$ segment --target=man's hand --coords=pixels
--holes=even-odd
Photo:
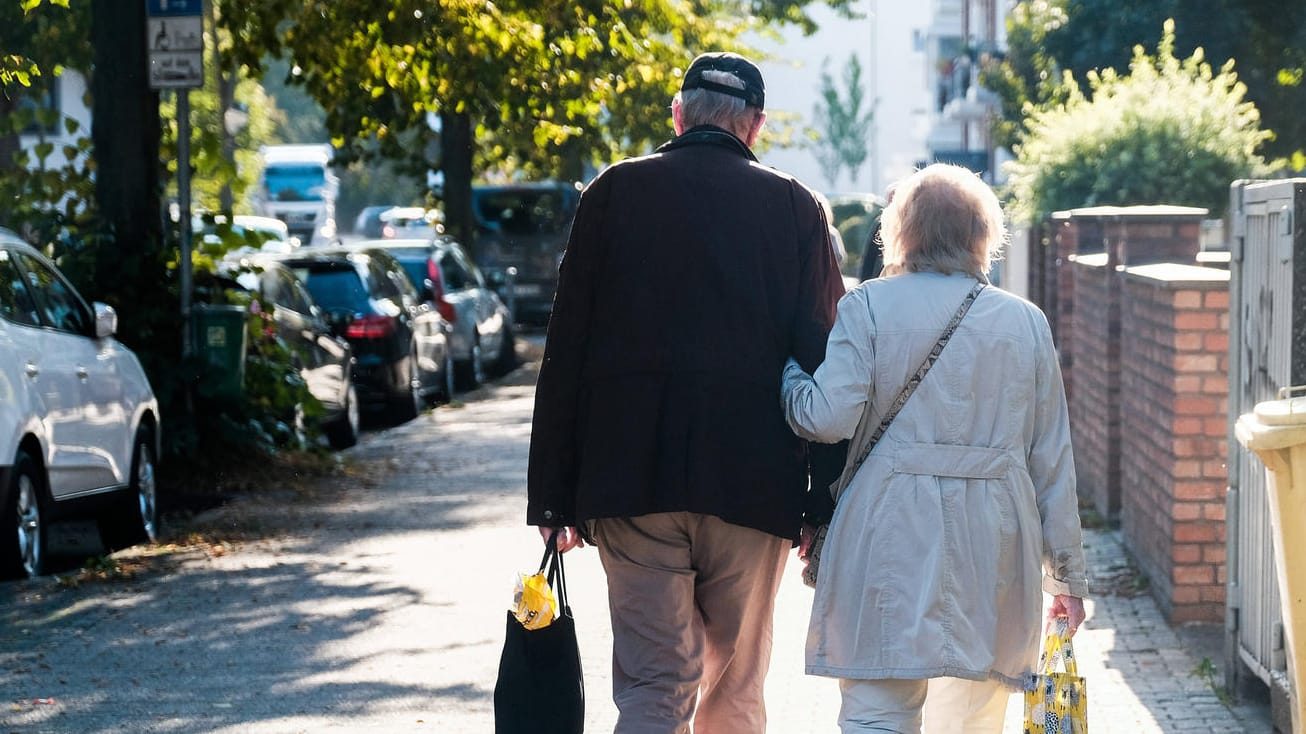
[[[1072,637],[1085,618],[1085,612],[1083,602],[1081,598],[1069,595],[1055,595],[1052,604],[1049,608],[1048,615],[1049,621],[1059,617],[1065,617],[1068,621],[1068,635]]]
[[[801,525],[800,533],[800,537],[797,551],[797,555],[800,560],[806,561],[811,544],[814,538],[816,527],[805,523]]]
[[[538,528],[541,536],[546,544],[549,539],[555,532],[558,533],[557,547],[559,551],[564,553],[574,548],[581,548],[585,547],[584,541],[575,527],[570,527],[552,528],[542,526]]]

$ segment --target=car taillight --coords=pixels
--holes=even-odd
[[[396,231],[394,227],[388,224],[383,226],[381,233],[382,238],[388,238],[386,239],[394,238],[396,234]]]
[[[387,337],[395,331],[395,321],[390,317],[379,315],[369,315],[357,318],[348,325],[346,332],[346,338],[369,339],[377,339]]]
[[[457,314],[452,304],[445,299],[440,268],[436,260],[433,258],[428,260],[428,276],[432,284],[431,288],[437,310],[444,319],[451,324],[457,322]]]

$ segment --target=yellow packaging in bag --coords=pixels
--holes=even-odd
[[[1046,636],[1037,674],[1031,677],[1024,694],[1024,719],[1023,734],[1087,734],[1087,696],[1085,679],[1078,675],[1076,662],[1065,619],[1058,619],[1055,629]],[[1059,665],[1064,668],[1065,672],[1055,672]]]
[[[554,592],[548,583],[545,573],[543,571],[530,575],[519,572],[514,595],[514,616],[528,630],[540,629],[549,626],[557,615],[558,603]]]

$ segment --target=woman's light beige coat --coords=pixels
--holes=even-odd
[[[1085,596],[1086,585],[1066,401],[1056,353],[1045,317],[1034,305],[995,287],[984,288],[932,368],[838,500],[822,557],[806,652],[807,673],[853,679],[954,677],[998,680],[1017,688],[1033,669],[1043,629],[1041,591]],[[784,376],[783,401],[789,425],[802,437],[828,443],[852,437],[869,395],[874,427],[931,349],[975,281],[966,276],[914,273],[865,282],[842,298],[823,364],[811,377],[791,362]]]

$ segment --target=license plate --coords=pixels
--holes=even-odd
[[[514,294],[518,296],[536,296],[542,293],[542,285],[529,283],[527,284],[515,284],[513,290]]]

